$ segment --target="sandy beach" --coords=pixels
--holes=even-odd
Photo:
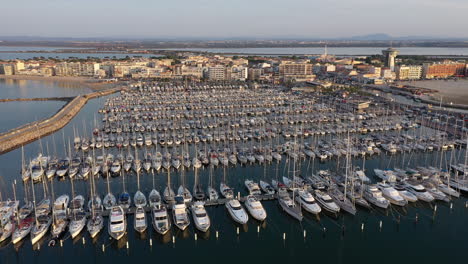
[[[427,80],[411,82],[400,82],[401,84],[408,85],[430,89],[436,90],[439,92],[434,94],[432,99],[438,101],[442,98],[443,103],[448,103],[461,104],[468,105],[468,79],[460,79],[456,81],[454,80]]]
[[[115,86],[115,83],[111,83],[103,82],[97,79],[85,77],[60,76],[39,76],[17,75],[0,75],[0,79],[21,80],[28,80],[39,81],[54,82],[71,83],[78,84],[93,90],[100,90],[110,88]]]

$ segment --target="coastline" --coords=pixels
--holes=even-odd
[[[36,81],[55,82],[72,83],[81,85],[94,91],[97,91],[113,87],[115,83],[110,83],[102,82],[97,79],[86,77],[59,76],[41,76],[19,75],[0,75],[0,79],[11,80],[29,80]]]

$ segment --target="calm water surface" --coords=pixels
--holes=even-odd
[[[209,263],[272,262],[276,263],[287,261],[338,263],[436,263],[448,260],[463,263],[466,259],[466,251],[468,243],[468,210],[465,206],[467,198],[454,199],[452,211],[447,203],[437,203],[437,214],[433,215],[433,205],[422,203],[413,204],[403,209],[394,208],[385,212],[377,210],[368,211],[360,209],[355,217],[343,213],[336,219],[322,214],[319,218],[306,214],[303,223],[297,222],[281,211],[276,201],[263,202],[268,215],[267,222],[261,223],[251,220],[244,226],[239,226],[232,221],[223,206],[207,208],[213,224],[207,235],[196,232],[192,224],[184,233],[174,229],[163,238],[149,228],[144,236],[139,236],[133,229],[133,216],[128,217],[127,237],[118,242],[110,241],[107,232],[107,225],[96,239],[92,240],[86,232],[73,241],[65,234],[63,246],[47,247],[49,236],[40,242],[40,249],[33,249],[27,237],[22,245],[13,246],[8,241],[0,246],[0,263],[85,263],[172,262],[188,261]],[[54,134],[25,146],[24,150],[26,158],[32,158],[40,151],[61,157],[73,135],[74,130],[89,135],[95,122],[98,108],[104,103],[105,98],[98,98],[89,102],[70,124]],[[216,168],[212,173],[217,190],[224,177],[230,186],[245,196],[246,192],[243,183],[245,179],[270,179],[283,176],[288,172],[284,162],[267,166],[229,167],[224,175],[222,168]],[[17,149],[0,156],[0,187],[3,197],[13,197],[12,182],[17,179],[16,193],[24,198],[24,187],[20,181],[21,150]],[[137,175],[129,174],[124,177],[110,178],[111,191],[116,195],[125,188],[133,196],[137,189]],[[167,173],[143,174],[140,177],[142,191],[146,194],[155,186],[161,192],[166,185]],[[382,156],[366,160],[365,166],[370,177],[374,168],[385,168],[402,164],[403,156]],[[305,176],[318,169],[333,169],[344,165],[342,160],[323,163],[302,161],[301,172]],[[410,159],[406,157],[412,167],[424,164],[438,164],[439,156],[432,154],[414,154]],[[54,180],[53,184],[56,196],[71,192],[71,182]],[[89,183],[82,181],[74,181],[75,192],[89,197]],[[210,169],[201,169],[198,174],[205,189],[209,181]],[[171,172],[172,189],[177,189],[182,180],[180,172]],[[107,192],[106,179],[96,178],[98,191],[103,197]],[[186,174],[186,184],[192,189],[194,178],[193,170]],[[43,198],[42,184],[35,184],[37,200]],[[364,160],[356,159],[355,164],[362,166]],[[462,159],[464,153],[456,153],[455,157]],[[139,155],[144,155],[145,149],[138,149]],[[104,244],[106,252],[101,252]],[[382,229],[378,227],[382,220]],[[53,187],[49,181],[48,188]],[[128,241],[129,249],[125,248]]]

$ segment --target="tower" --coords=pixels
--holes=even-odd
[[[395,57],[398,55],[399,51],[393,48],[389,48],[385,50],[382,50],[382,54],[384,55],[385,59],[385,66],[390,68],[392,72],[393,70],[394,72],[395,64]]]

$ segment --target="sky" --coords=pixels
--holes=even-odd
[[[384,33],[393,36],[468,37],[468,0],[164,0],[21,0],[9,1],[3,0],[0,7],[0,36],[78,37],[181,38],[232,38],[239,37],[260,38],[328,38],[357,36],[378,33]]]

